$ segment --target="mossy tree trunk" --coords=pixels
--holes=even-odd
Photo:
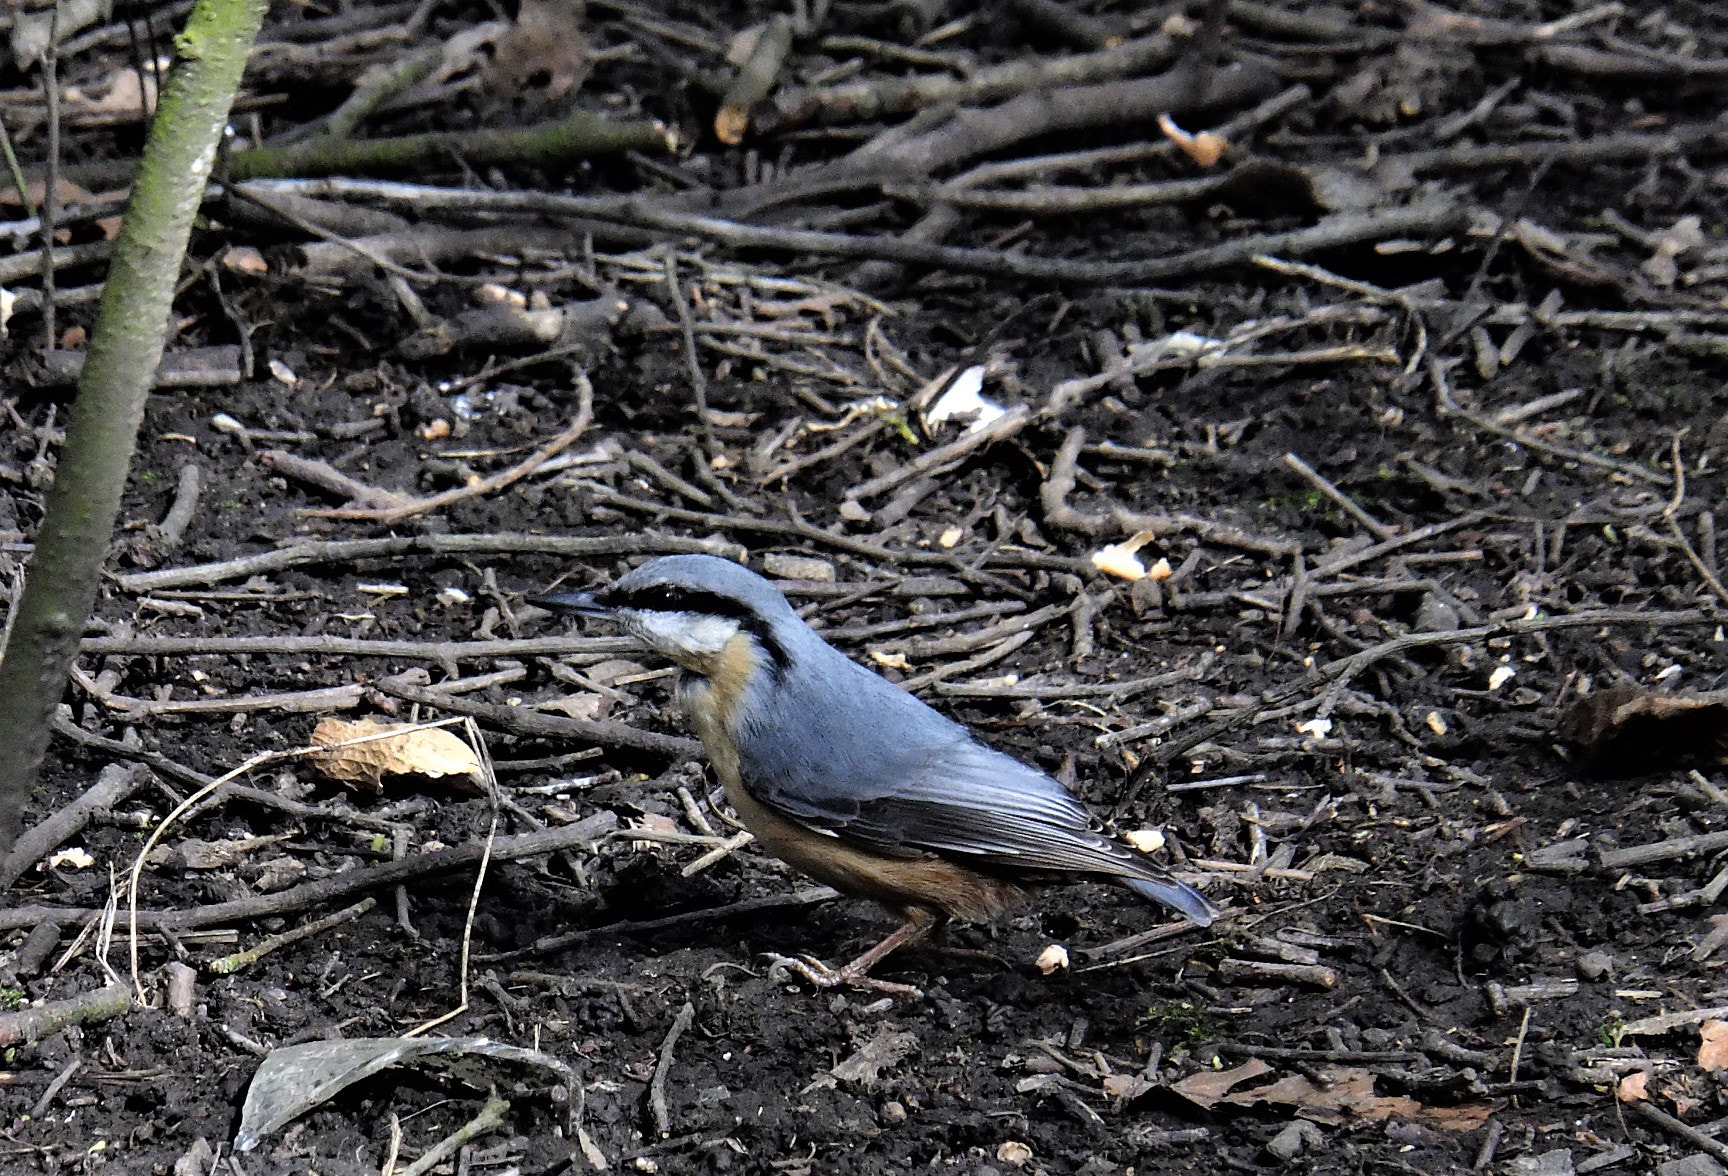
[[[164,346],[175,287],[189,236],[246,61],[266,10],[266,0],[198,0],[175,44],[175,63],[160,100],[113,256],[57,467],[6,649],[0,660],[0,856],[13,845],[47,750],[51,722],[97,590],[147,399]]]

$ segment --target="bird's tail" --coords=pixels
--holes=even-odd
[[[1159,903],[1175,911],[1202,928],[1210,926],[1220,912],[1205,896],[1188,884],[1172,879],[1157,880],[1141,877],[1120,877],[1119,881],[1128,888],[1143,897]]]

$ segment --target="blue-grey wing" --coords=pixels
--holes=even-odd
[[[893,854],[933,854],[970,859],[980,869],[1017,873],[1068,872],[1115,877],[1137,893],[1175,909],[1201,926],[1209,925],[1216,911],[1204,897],[1138,851],[1099,832],[1087,810],[1051,776],[978,742],[963,727],[823,645],[802,661],[810,678],[756,696],[749,721],[735,730],[742,783],[754,799],[811,829]]]
[[[780,691],[781,706],[762,711],[760,723],[739,733],[741,777],[754,798],[805,825],[892,852],[937,852],[972,856],[997,867],[1138,876],[1155,867],[1139,853],[1096,832],[1089,812],[1051,776],[976,741],[966,730],[862,668],[846,662],[856,674],[839,671],[830,688],[854,687],[867,695],[869,706],[854,706],[851,697],[830,696],[829,704],[791,712],[811,691]]]

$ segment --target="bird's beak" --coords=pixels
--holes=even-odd
[[[592,592],[529,596],[527,602],[555,613],[576,615],[594,618],[605,618],[614,615],[615,609],[599,602]]]

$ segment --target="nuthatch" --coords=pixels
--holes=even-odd
[[[876,900],[904,918],[903,926],[847,966],[836,971],[813,960],[777,960],[820,986],[848,983],[903,992],[914,990],[867,978],[867,970],[892,951],[923,939],[949,919],[980,921],[995,918],[1034,886],[1089,878],[1113,881],[1206,927],[1218,913],[1205,897],[1129,845],[1102,832],[1083,806],[1052,777],[978,741],[965,728],[834,649],[803,621],[772,583],[731,561],[707,555],[675,555],[652,560],[598,591],[533,598],[532,602],[557,611],[610,619],[683,669],[678,691],[728,798],[743,823],[767,851],[843,893]]]

